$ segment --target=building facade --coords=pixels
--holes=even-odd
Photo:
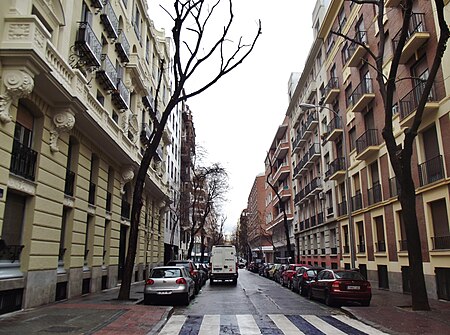
[[[296,150],[297,138],[303,138],[309,119],[318,124],[317,132],[308,135],[320,144],[320,162],[314,172],[305,171],[306,177],[299,177],[297,193],[309,186],[316,174],[322,178],[322,188],[316,200],[324,201],[327,217],[331,209],[332,217],[324,221],[325,258],[334,246],[338,265],[346,268],[357,267],[376,287],[410,293],[407,243],[398,195],[399,191],[381,132],[384,126],[384,108],[377,81],[375,68],[369,65],[371,59],[363,44],[376,54],[379,46],[379,33],[376,7],[369,4],[359,5],[350,1],[330,1],[323,18],[314,21],[315,41],[300,80],[299,94],[291,104],[293,143],[295,179],[304,161],[300,159],[311,146],[305,144]],[[424,116],[414,143],[412,166],[413,179],[416,187],[416,201],[427,293],[430,297],[450,300],[448,285],[450,278],[449,258],[450,242],[449,210],[450,192],[448,174],[450,142],[445,130],[449,128],[448,69],[449,56],[447,50],[425,107]],[[413,119],[423,87],[423,80],[427,79],[437,41],[435,8],[431,1],[414,1],[413,13],[406,43],[402,51],[394,100],[392,123],[397,143],[401,145],[405,134]],[[384,29],[387,33],[383,70],[389,71],[401,27],[403,13],[400,1],[385,1]],[[322,241],[322,234],[320,230],[304,237],[312,229],[300,224],[306,207],[311,205],[311,199],[305,199],[306,190],[298,196],[295,203],[308,203],[299,209],[297,242],[302,255],[302,242],[306,245],[305,252],[313,254]],[[331,233],[334,229],[336,233],[335,245]],[[317,1],[316,9],[323,5],[323,1]],[[448,3],[445,12],[448,20]],[[300,127],[303,119],[306,125]],[[343,37],[349,36],[353,42]]]
[[[0,75],[1,79],[0,112],[0,295],[1,313],[40,305],[116,286],[121,280],[128,241],[134,177],[140,163],[145,144],[170,95],[170,81],[168,71],[160,65],[170,63],[170,46],[163,32],[156,30],[148,15],[146,1],[58,1],[25,0],[21,1],[2,1],[0,13]],[[165,164],[170,137],[167,131],[158,150],[158,156],[149,168],[143,196],[144,204],[141,216],[134,280],[143,280],[150,267],[162,263],[164,251],[164,218],[170,198]],[[161,80],[160,94],[155,97],[157,82]]]

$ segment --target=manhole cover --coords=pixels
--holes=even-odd
[[[79,330],[80,329],[79,327],[69,326],[52,326],[48,328],[40,331],[40,332],[59,333],[71,333]]]

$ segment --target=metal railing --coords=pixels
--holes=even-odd
[[[362,208],[362,195],[360,191],[358,190],[354,196],[352,196],[352,209],[353,211],[358,210]]]
[[[423,186],[434,182],[440,180],[444,178],[444,169],[442,155],[439,155],[423,163],[418,165],[419,178],[420,186]]]
[[[328,178],[338,171],[345,171],[346,167],[345,166],[345,158],[343,157],[339,157],[337,158],[328,164],[329,168],[324,175]]]
[[[407,249],[407,240],[401,240],[397,241],[399,242],[399,251],[406,251]]]
[[[386,245],[385,241],[377,241],[379,242],[375,243],[375,247],[376,251],[381,252],[385,252],[386,250]]]
[[[347,108],[350,108],[354,106],[359,100],[363,95],[373,93],[373,89],[372,80],[371,78],[364,78],[347,99]]]
[[[322,93],[322,96],[326,97],[330,91],[334,89],[338,89],[339,87],[339,81],[337,77],[331,77],[327,84],[323,89],[321,93]]]
[[[367,129],[356,141],[356,146],[357,154],[359,154],[369,147],[372,146],[379,146],[378,131],[377,129]]]
[[[101,62],[101,58],[102,46],[99,40],[88,22],[79,22],[79,28],[76,42],[76,46],[81,57],[87,66],[99,66]]]
[[[367,43],[367,35],[366,31],[358,31],[355,33],[354,40],[360,43],[353,42],[351,42],[347,48],[346,52],[342,53],[343,64],[346,64],[352,57],[355,53],[357,49],[361,46],[359,43],[363,44]]]
[[[327,125],[327,134],[329,134],[335,130],[338,129],[343,129],[341,119],[340,117],[334,117]]]
[[[426,32],[425,19],[425,14],[423,13],[414,13],[411,15],[410,24],[409,22],[408,32],[405,43],[416,33],[419,32]],[[394,50],[397,49],[398,43],[400,38],[401,30],[402,32],[401,28],[393,38],[392,41],[394,48]]]
[[[372,185],[372,187],[368,189],[368,204],[371,205],[378,202],[382,201],[382,193],[381,184],[378,182],[376,182],[376,183]]]
[[[400,120],[403,120],[415,111],[417,108],[425,87],[425,81],[421,81],[399,101],[400,111]],[[427,98],[427,102],[435,101],[434,84]]]
[[[108,37],[113,38],[117,38],[119,29],[119,21],[116,14],[115,13],[110,0],[106,0],[105,5],[102,11],[101,18],[102,21],[108,34]]]
[[[29,180],[35,180],[35,171],[37,156],[37,152],[26,146],[19,141],[14,138],[12,150],[11,159],[10,171],[15,174]]]
[[[446,235],[448,236],[436,236],[432,237],[433,248],[434,250],[439,249],[450,249],[450,235]]]
[[[346,215],[347,213],[347,202],[348,201],[344,200],[342,202],[338,204],[338,216]]]
[[[13,263],[20,260],[20,256],[21,252],[24,247],[24,245],[7,245],[4,240],[0,240],[0,260],[4,260],[11,261],[11,263]]]

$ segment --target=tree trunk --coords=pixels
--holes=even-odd
[[[200,263],[202,263],[203,265],[204,261],[204,257],[205,245],[204,243],[205,237],[203,233],[201,235],[201,246],[200,250],[201,248]]]
[[[411,291],[415,293],[411,295],[412,299],[412,306],[413,310],[430,310],[427,293],[423,269],[422,249],[416,209],[416,203],[415,186],[412,179],[411,173],[411,169],[403,169],[403,179],[400,183],[401,189],[399,199],[401,204],[403,221],[405,224],[405,230],[407,242]]]

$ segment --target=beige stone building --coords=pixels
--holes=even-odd
[[[170,44],[163,31],[156,30],[147,13],[146,0],[84,1],[3,0],[0,4],[0,297],[1,313],[40,305],[116,286],[121,280],[129,232],[131,201],[135,174],[142,156],[143,140],[152,131],[152,120],[158,117],[170,94],[170,82],[167,66],[170,61]],[[168,202],[168,185],[164,161],[171,134],[166,133],[158,151],[159,155],[149,170],[145,187],[134,280],[142,280],[148,268],[162,262],[164,249],[164,217]],[[162,75],[161,93],[155,97],[157,80]]]

